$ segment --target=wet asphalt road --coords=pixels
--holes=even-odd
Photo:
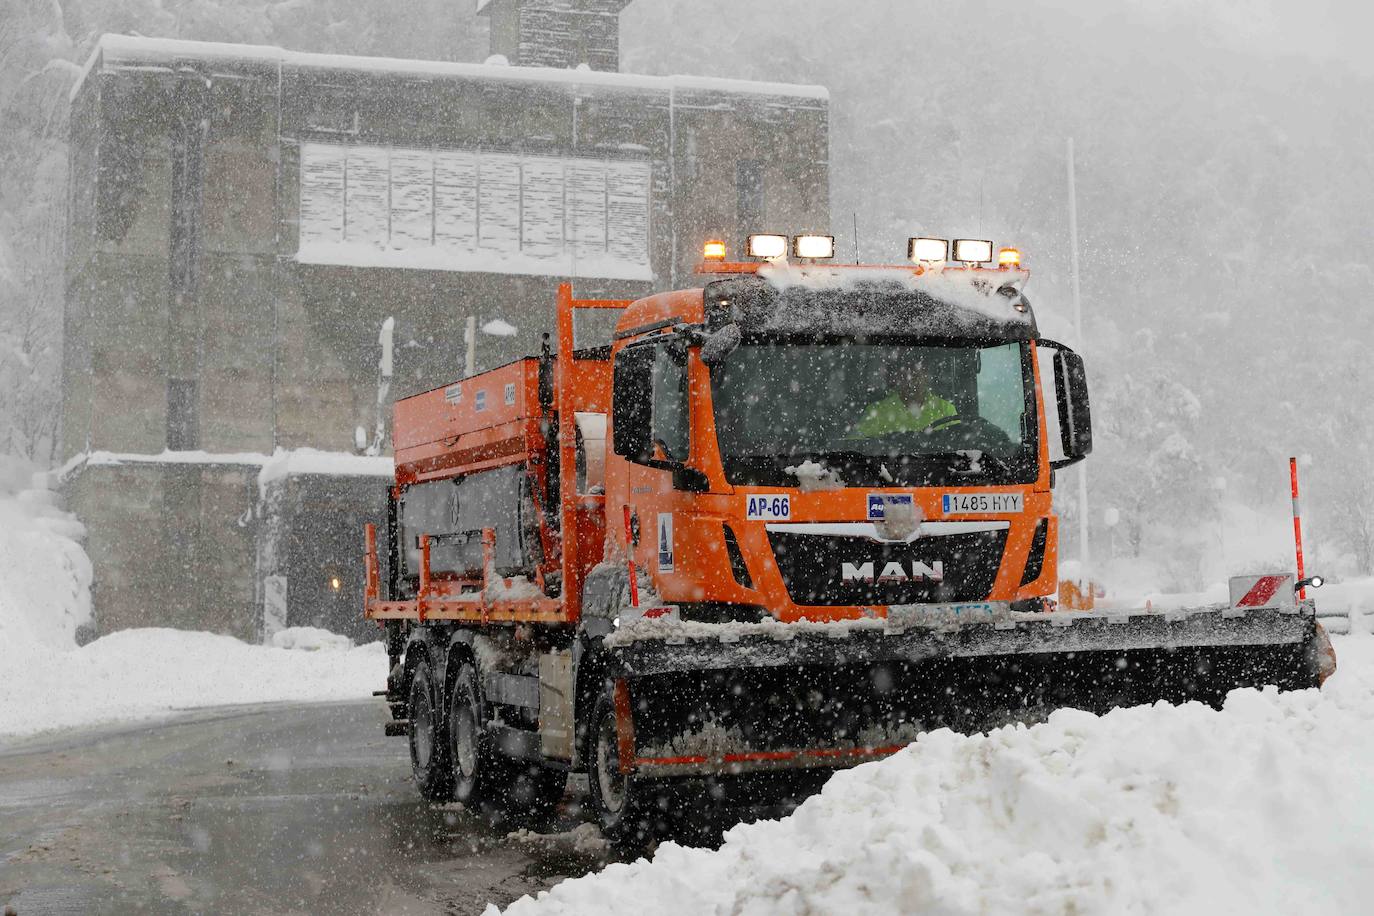
[[[411,783],[404,739],[382,737],[385,707],[379,702],[268,706],[195,712],[164,723],[85,731],[23,744],[0,744],[0,906],[13,906],[19,915],[116,913],[391,914],[479,914],[489,901],[501,905],[597,867],[601,862],[506,839],[511,826],[486,823],[455,806],[435,807],[421,803]],[[576,804],[562,816],[563,828],[577,824]]]

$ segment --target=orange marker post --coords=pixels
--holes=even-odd
[[[1296,558],[1297,576],[1299,582],[1305,578],[1305,569],[1301,529],[1298,475],[1296,457],[1290,457],[1290,469],[1291,491]],[[1298,590],[1298,600],[1305,600],[1305,587]]]

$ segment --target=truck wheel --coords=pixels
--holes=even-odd
[[[449,715],[454,798],[476,811],[501,805],[510,786],[511,776],[509,762],[498,753],[486,731],[476,671],[471,664],[463,664],[455,681]]]
[[[414,777],[421,796],[431,802],[444,802],[452,799],[453,787],[448,748],[448,735],[443,723],[442,704],[435,699],[442,696],[428,662],[422,660],[417,666],[412,677],[408,697],[409,727],[408,731],[410,755]]]
[[[622,847],[650,840],[650,826],[645,796],[645,781],[632,774],[621,773],[618,736],[616,728],[614,696],[608,689],[598,699],[593,717],[588,770],[590,797],[604,835],[615,845]]]

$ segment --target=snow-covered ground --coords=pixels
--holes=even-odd
[[[0,465],[0,744],[20,736],[83,725],[155,717],[176,710],[218,705],[278,701],[315,701],[366,697],[385,682],[387,660],[380,643],[355,648],[343,637],[310,628],[294,628],[275,633],[272,646],[250,645],[228,636],[164,629],[120,631],[77,648],[75,630],[90,619],[90,564],[76,539],[82,534],[80,523],[55,505],[54,494],[43,488],[26,489],[30,470],[8,462]]]
[[[1335,638],[1340,670],[1320,692],[1236,691],[1220,712],[1199,705],[1139,707],[1098,717],[1065,709],[1036,727],[1009,726],[981,736],[932,731],[892,758],[840,773],[789,818],[734,827],[716,852],[663,844],[652,859],[616,865],[511,905],[508,914],[729,914],[876,913],[1360,912],[1374,886],[1374,702],[1374,583],[1366,579],[1323,588],[1317,600],[1352,612],[1354,634]],[[79,544],[80,526],[42,489],[26,489],[27,471],[0,463],[0,742],[51,729],[158,716],[179,709],[225,704],[366,697],[386,676],[381,646],[354,647],[335,635],[300,627],[275,634],[272,646],[248,645],[227,636],[159,629],[122,631],[76,648],[75,629],[89,618],[90,566]],[[1225,598],[1219,587],[1197,596],[1152,596],[1156,605]]]
[[[1320,692],[1235,691],[1220,712],[1200,705],[1137,707],[1101,716],[1063,709],[1038,726],[1008,726],[983,736],[934,731],[891,758],[840,773],[788,818],[734,827],[717,852],[663,844],[652,860],[616,865],[511,905],[508,916],[568,914],[701,914],[1078,913],[1269,913],[1364,912],[1374,883],[1374,635],[1336,637],[1341,669]]]

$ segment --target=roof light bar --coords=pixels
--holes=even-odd
[[[747,251],[750,257],[772,260],[785,257],[787,254],[789,241],[787,236],[772,234],[754,234],[748,236]]]
[[[834,257],[835,250],[834,237],[827,235],[799,235],[793,238],[792,252],[795,257],[805,259],[828,259]]]
[[[727,254],[727,249],[724,241],[714,239],[706,241],[703,245],[703,260],[710,261],[725,261]]]
[[[949,243],[946,239],[939,238],[912,237],[908,241],[908,258],[916,263],[942,262],[948,259]]]
[[[959,262],[980,264],[989,263],[993,260],[993,244],[991,240],[968,239],[956,239],[953,244],[954,254],[954,260]]]

